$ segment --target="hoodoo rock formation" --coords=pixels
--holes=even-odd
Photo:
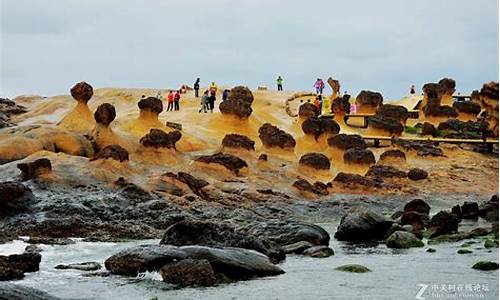
[[[474,102],[479,104],[483,108],[485,112],[484,119],[488,124],[488,129],[492,132],[495,137],[499,137],[499,129],[498,131],[499,121],[498,115],[499,107],[499,82],[491,82],[484,84],[480,91],[474,91],[471,96]]]
[[[269,123],[264,123],[259,129],[259,137],[262,143],[265,148],[278,148],[286,150],[293,151],[295,147],[296,142],[292,135],[288,133]]]
[[[77,105],[70,113],[66,115],[58,125],[62,128],[72,131],[82,133],[87,133],[91,131],[94,126],[94,120],[91,112],[88,106],[88,101],[92,98],[93,94],[93,90],[92,86],[85,82],[81,82],[76,84],[72,87],[70,91],[73,98],[77,101]]]
[[[364,90],[362,90],[358,95],[356,98],[356,102],[357,110],[358,113],[374,113],[377,111],[378,107],[382,105],[383,101],[383,97],[380,93]]]
[[[227,100],[220,103],[219,108],[220,112],[225,115],[230,115],[235,116],[241,119],[246,119],[251,115],[253,110],[251,106],[254,99],[252,92],[246,87],[238,86],[231,89],[230,93]]]
[[[242,159],[236,156],[229,154],[219,153],[211,155],[204,155],[199,157],[195,159],[196,162],[201,163],[208,165],[214,164],[222,166],[237,176],[243,175],[248,168],[248,164]]]
[[[229,148],[236,149],[242,149],[246,150],[251,151],[255,150],[255,142],[246,136],[237,134],[228,134],[223,138],[222,143],[222,145],[223,149]]]
[[[428,83],[423,86],[424,96],[421,106],[421,112],[422,114],[421,119],[424,115],[427,118],[438,118],[437,122],[443,118],[454,118],[458,117],[458,113],[450,106],[452,102],[452,98],[451,97],[455,89],[455,84],[453,80],[449,79],[443,79],[438,83]],[[432,119],[427,120],[432,123],[435,123],[436,121]],[[450,104],[448,105],[442,105],[444,104]]]
[[[316,170],[329,170],[330,168],[330,162],[328,158],[324,155],[320,153],[307,153],[301,157],[299,161],[299,165],[308,167],[312,168]]]

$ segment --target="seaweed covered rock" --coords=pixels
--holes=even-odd
[[[399,160],[406,161],[406,156],[404,152],[400,150],[396,149],[391,149],[393,150],[388,150],[384,152],[380,155],[380,160],[382,161],[395,160]]]
[[[216,164],[221,165],[236,175],[239,175],[241,170],[248,167],[247,163],[242,159],[236,156],[229,154],[219,153],[211,155],[206,155],[198,157],[195,161],[197,162],[209,164]]]
[[[345,264],[347,265],[342,265],[335,268],[335,270],[344,272],[357,273],[363,273],[370,272],[372,271],[368,268],[362,265],[356,264]]]
[[[372,151],[368,150],[369,149],[357,148],[353,148],[346,150],[343,157],[344,159],[344,163],[349,164],[357,164],[366,165],[375,164],[375,157]]]
[[[167,228],[160,243],[164,245],[184,246],[187,245],[198,245],[215,247],[219,248],[228,247],[233,247],[251,249],[264,254],[273,261],[277,262],[285,259],[285,255],[282,249],[275,243],[261,236],[244,234],[235,230],[235,228],[229,225],[214,222],[190,220],[185,220],[174,224]]]
[[[367,148],[367,145],[363,138],[359,135],[354,135],[345,134],[341,133],[329,138],[328,141],[328,145],[331,147],[336,148],[342,150],[347,150],[353,148]]]
[[[223,138],[222,142],[222,146],[224,147],[233,148],[239,148],[247,150],[255,150],[255,142],[246,136],[237,134],[228,134]]]
[[[375,165],[371,166],[366,174],[366,176],[372,177],[393,178],[405,178],[407,177],[407,173],[396,168],[392,166],[386,165]]]
[[[32,192],[30,188],[21,183],[17,182],[0,182],[0,217],[4,217],[8,216],[13,215],[27,211],[35,199]]]
[[[360,112],[375,112],[379,106],[383,104],[383,98],[381,94],[377,92],[362,90],[358,95],[356,98],[356,104]]]
[[[162,130],[158,129],[151,129],[150,132],[140,139],[141,144],[146,147],[151,147],[158,148],[162,147],[170,149],[171,148],[175,149],[175,144],[180,140],[182,136],[181,132],[176,130],[168,133],[166,133]]]
[[[360,242],[383,239],[386,235],[387,231],[391,228],[393,221],[367,208],[354,208],[347,212],[342,218],[335,234],[335,238],[342,241],[347,241]]]
[[[310,193],[321,196],[325,196],[329,194],[328,189],[328,185],[318,181],[313,184],[306,180],[301,178],[301,179],[296,180],[292,185],[295,189],[296,188],[299,192]]]
[[[252,92],[246,87],[238,86],[231,89],[230,93],[227,100],[220,103],[219,108],[222,114],[234,115],[235,116],[242,119],[245,119],[249,117],[253,111],[251,105],[254,99]]]
[[[376,116],[381,118],[384,119],[391,119],[396,120],[402,124],[404,124],[408,118],[409,117],[407,108],[403,106],[399,105],[387,104],[383,104],[378,108],[376,112]]]
[[[71,95],[75,100],[79,102],[86,103],[92,98],[93,94],[93,90],[92,86],[85,82],[79,82],[72,87],[70,91]]]
[[[423,247],[424,245],[425,244],[412,233],[404,231],[396,231],[390,235],[386,242],[387,247],[392,248],[405,249],[413,247]]]
[[[97,109],[94,114],[94,118],[97,123],[103,125],[103,126],[107,126],[114,120],[116,116],[116,112],[114,107],[112,104],[108,103],[102,103]]]
[[[41,175],[46,174],[50,174],[52,171],[52,166],[50,160],[46,158],[41,158],[31,162],[17,164],[18,169],[21,170],[21,176],[23,180],[28,180],[37,178]]]
[[[332,119],[326,118],[318,118],[312,117],[307,119],[302,123],[301,127],[304,133],[308,135],[313,135],[316,139],[322,134],[338,134],[340,131],[340,127],[337,122]]]
[[[128,161],[129,159],[129,155],[128,151],[119,145],[109,145],[100,150],[94,157],[90,159],[92,161],[100,159],[112,159],[121,162]]]
[[[296,142],[292,135],[285,132],[277,127],[272,125],[269,123],[264,123],[259,129],[259,137],[261,140],[263,145],[268,148],[272,148],[276,147],[284,149],[295,149]]]
[[[299,117],[304,119],[313,118],[319,116],[320,113],[319,110],[316,106],[311,103],[306,102],[301,105],[300,106],[298,111]]]
[[[418,180],[422,180],[427,178],[428,176],[428,172],[424,170],[417,168],[412,168],[408,173],[408,178],[415,181]]]
[[[141,111],[148,111],[156,114],[160,114],[163,110],[163,105],[161,100],[155,97],[148,97],[142,99],[138,102],[138,106]]]
[[[299,161],[299,165],[310,167],[317,170],[329,170],[330,168],[330,162],[328,158],[323,154],[319,153],[307,153],[302,156]]]

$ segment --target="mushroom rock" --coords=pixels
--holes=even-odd
[[[225,115],[232,115],[237,117],[241,119],[247,119],[252,113],[252,109],[251,105],[254,100],[253,94],[248,87],[238,86],[231,89],[230,93],[227,100],[220,103],[219,108],[220,112]]]
[[[406,156],[404,152],[400,150],[396,149],[391,149],[393,150],[388,150],[384,152],[380,155],[380,161],[385,161],[383,162],[392,161],[406,161]]]
[[[377,117],[394,119],[398,121],[402,124],[404,125],[409,116],[407,108],[401,105],[383,104],[377,109],[376,114]]]
[[[421,127],[421,131],[420,134],[423,135],[434,135],[436,131],[436,129],[434,125],[428,122],[424,122]]]
[[[344,163],[348,164],[352,164],[369,165],[375,164],[375,157],[371,150],[360,148],[352,148],[347,150],[346,150],[344,154]]]
[[[327,82],[330,86],[332,89],[332,99],[336,99],[337,98],[340,91],[340,85],[339,81],[334,79],[331,77],[330,76],[327,80]]]
[[[118,145],[109,145],[100,150],[94,157],[90,159],[92,161],[100,159],[108,159],[108,158],[121,162],[128,161],[129,159],[129,154],[127,150],[122,147]]]
[[[105,103],[100,105],[97,109],[94,114],[94,118],[96,122],[96,126],[92,132],[92,137],[94,140],[97,149],[102,149],[110,145],[128,144],[130,143],[126,143],[125,139],[121,138],[115,134],[109,125],[114,120],[116,116],[116,112],[114,106],[108,103]],[[132,148],[129,145],[128,148]]]
[[[175,149],[175,144],[181,139],[182,135],[180,132],[176,130],[171,132],[167,133],[159,129],[151,129],[149,133],[144,136],[140,139],[140,143],[145,147]]]
[[[325,196],[329,194],[328,190],[329,186],[329,185],[323,183],[318,181],[313,184],[306,180],[301,178],[295,181],[292,186],[301,194],[306,197],[311,198],[318,196]]]
[[[477,115],[481,112],[481,106],[477,103],[470,101],[462,101],[458,102],[458,101],[453,103],[453,107],[459,114],[459,119],[461,119],[465,121],[477,119]]]
[[[159,115],[163,110],[163,105],[161,100],[155,97],[148,97],[146,98],[142,98],[137,104],[140,110],[139,117],[136,119],[131,120],[125,123],[122,127],[123,130],[135,137],[141,137],[148,133],[152,129],[160,129],[167,132],[172,130],[161,123],[159,119]]]
[[[416,168],[412,168],[408,173],[408,178],[415,181],[420,180],[426,179],[428,176],[428,175],[427,171],[420,169]]]
[[[223,149],[228,148],[233,148],[244,149],[250,151],[256,150],[255,149],[255,142],[246,136],[237,134],[228,134],[223,138],[222,143]]]
[[[343,118],[345,115],[350,113],[350,95],[345,94],[341,97],[334,98],[331,103],[331,111],[335,116],[336,121],[339,122],[344,122]]]
[[[248,169],[248,165],[244,160],[236,156],[229,154],[219,153],[211,155],[207,155],[201,156],[195,159],[196,162],[201,163],[208,165],[213,165],[213,164],[222,166],[237,176],[244,175]]]
[[[445,138],[478,138],[484,136],[482,134],[491,135],[487,128],[488,126],[485,122],[481,121],[476,122],[472,121],[463,122],[457,119],[449,119],[448,121],[442,122],[438,125],[438,129],[443,133]]]
[[[68,114],[57,125],[65,129],[81,133],[87,133],[91,131],[94,126],[94,119],[92,118],[92,114],[87,104],[93,95],[93,90],[92,86],[85,82],[81,82],[76,84],[72,87],[70,91],[73,98],[78,102],[75,108]]]
[[[440,103],[442,97],[445,93],[446,92],[445,88],[441,85],[437,83],[427,83],[425,84],[424,84],[422,89],[424,93],[424,97],[423,100],[421,107],[422,107],[428,104],[428,100],[431,99],[436,100],[438,101],[437,105],[441,105],[441,101]]]
[[[455,80],[454,80],[450,78],[443,78],[437,83],[442,86],[444,90],[444,93],[441,99],[441,105],[445,105],[450,106],[453,104],[453,99],[452,97],[455,91],[456,84]]]
[[[306,102],[301,105],[300,106],[298,112],[299,118],[303,119],[304,120],[309,118],[318,117],[320,113],[319,109],[314,105],[311,103]]]
[[[407,173],[396,168],[392,166],[386,165],[375,165],[371,166],[365,176],[372,177],[393,178],[405,178],[407,177]]]
[[[444,156],[442,149],[436,146],[431,142],[408,141],[400,139],[393,139],[393,145],[401,148],[406,151],[415,151],[418,156]]]
[[[347,150],[353,148],[366,148],[367,146],[366,142],[363,139],[360,135],[356,135],[352,134],[353,135],[345,134],[341,133],[341,134],[336,135],[328,139],[328,146],[336,148],[342,150]]]
[[[398,119],[387,117],[377,116],[372,117],[368,117],[367,121],[368,127],[371,133],[374,133],[382,135],[400,135],[404,131],[404,127]]]
[[[113,105],[108,103],[104,103],[99,106],[94,114],[95,121],[99,124],[106,127],[114,120],[116,116],[116,112],[114,107]]]
[[[141,112],[141,115],[150,113],[154,115],[155,116],[159,115],[163,110],[163,105],[161,100],[155,97],[149,97],[142,99],[138,102],[138,106]]]
[[[338,134],[340,131],[340,127],[337,122],[332,119],[326,118],[319,118],[311,117],[304,121],[301,126],[303,131],[306,135],[312,135],[317,140],[320,135],[325,134],[329,135],[334,134]]]
[[[20,169],[22,173],[21,176],[23,180],[28,180],[37,178],[43,175],[52,174],[52,168],[50,160],[46,158],[42,158],[31,162],[25,163],[21,163],[16,166]]]
[[[450,82],[446,80],[441,83],[428,83],[423,86],[424,96],[421,107],[421,111],[422,115],[420,116],[421,120],[423,117],[430,118],[438,118],[455,118],[459,116],[455,109],[448,105],[442,105],[442,100],[445,96],[445,104],[450,102],[446,99],[451,98],[450,90],[454,90],[454,81],[452,85]],[[428,119],[429,122],[433,123],[437,121],[431,119]],[[451,101],[449,104],[451,105]]]
[[[330,168],[330,162],[328,158],[324,155],[320,153],[307,153],[301,157],[299,161],[299,165],[309,167],[316,170],[329,170]]]
[[[376,92],[369,91],[363,90],[357,95],[356,100],[357,112],[362,113],[375,113],[379,106],[382,105],[383,101],[383,97],[380,93]]]
[[[272,125],[269,123],[264,123],[259,129],[259,138],[261,139],[262,143],[265,148],[278,148],[290,151],[294,150],[296,142],[292,135],[285,132],[277,127]]]
[[[473,92],[471,96],[473,101],[477,103],[484,109],[486,113],[485,120],[488,124],[488,129],[492,132],[495,137],[498,137],[499,129],[498,131],[499,120],[498,116],[499,106],[499,82],[491,82],[489,83],[485,83],[479,92],[477,91]]]

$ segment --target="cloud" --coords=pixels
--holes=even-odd
[[[387,98],[401,98],[412,83],[419,85],[448,76],[456,79],[460,91],[469,92],[487,81],[498,80],[498,2],[494,0],[474,1],[400,1],[390,0],[379,2],[366,0],[348,1],[313,1],[247,0],[235,2],[227,0],[197,1],[148,1],[116,0],[110,1],[2,0],[2,57],[0,94],[10,96],[25,93],[50,95],[65,93],[74,82],[87,80],[97,87],[110,86],[133,87],[175,87],[182,83],[190,83],[198,75],[204,83],[214,80],[221,84],[246,84],[252,87],[263,84],[273,87],[275,77],[280,73],[285,79],[285,87],[292,89],[310,89],[315,78],[333,75],[339,78],[344,89],[355,95],[362,89],[380,90]]]

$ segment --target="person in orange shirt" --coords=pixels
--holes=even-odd
[[[317,96],[313,102],[313,105],[317,107],[318,111],[320,110],[320,106],[321,106],[318,98]]]
[[[170,90],[167,96],[168,105],[167,107],[167,111],[169,111],[173,110],[174,106],[174,94],[172,90]]]

